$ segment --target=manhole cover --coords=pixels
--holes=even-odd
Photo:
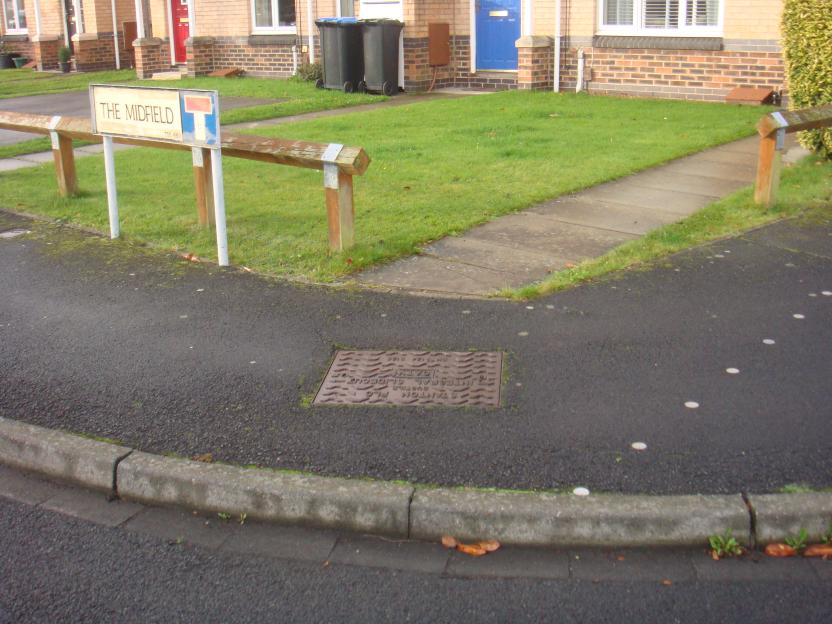
[[[6,231],[0,232],[0,239],[11,239],[28,233],[31,231],[24,229],[12,229]]]
[[[344,405],[351,404],[426,405],[499,407],[502,367],[502,353],[494,352],[363,351],[339,351],[313,403]]]

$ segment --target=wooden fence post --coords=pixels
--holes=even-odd
[[[338,156],[343,148],[342,144],[330,144],[322,155],[328,222],[330,251],[343,251],[352,247],[354,243],[354,223],[353,184],[352,175],[342,172],[336,163]]]
[[[781,129],[770,135],[761,137],[760,141],[754,199],[756,204],[769,208],[775,204],[780,177],[782,144],[785,131]]]
[[[77,179],[72,142],[71,138],[59,134],[55,129],[60,121],[60,116],[54,116],[49,125],[49,134],[51,139],[53,156],[59,192],[61,196],[75,196],[78,191]]]
[[[211,150],[207,148],[194,147],[192,150],[192,156],[196,201],[197,205],[199,225],[203,227],[207,227],[214,222],[213,190],[212,186],[211,161]]]

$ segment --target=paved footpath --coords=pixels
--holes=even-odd
[[[194,264],[64,228],[34,223],[4,214],[0,229],[23,228],[30,233],[0,240],[0,416],[53,428],[115,438],[136,449],[187,456],[210,452],[219,461],[304,470],[322,474],[512,488],[570,489],[581,484],[597,492],[672,494],[770,492],[791,483],[832,487],[832,431],[828,426],[832,369],[832,225],[786,222],[673,256],[652,271],[632,272],[525,304],[483,300],[467,301],[295,286],[232,270]],[[497,409],[308,406],[338,347],[379,349],[502,350],[508,355],[502,406]],[[645,442],[646,450],[633,450],[633,442]]]

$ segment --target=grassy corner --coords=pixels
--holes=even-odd
[[[516,289],[508,289],[499,294],[517,300],[526,300],[546,295],[606,276],[617,271],[651,266],[656,261],[673,253],[711,241],[734,236],[754,228],[788,217],[797,217],[810,221],[832,219],[832,162],[819,156],[812,156],[783,172],[777,204],[767,211],[753,203],[753,188],[748,187],[713,203],[682,221],[659,228],[639,239],[628,242],[595,259],[588,260],[572,268],[554,273],[542,281]]]

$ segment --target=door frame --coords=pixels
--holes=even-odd
[[[469,35],[470,47],[470,73],[473,74],[477,73],[476,58],[477,43],[476,22],[476,0],[469,0],[470,36]],[[531,34],[532,12],[533,0],[520,0],[521,26],[521,36],[527,35]],[[495,71],[516,71],[514,70],[492,70]],[[491,70],[482,70],[485,71],[493,71]]]

